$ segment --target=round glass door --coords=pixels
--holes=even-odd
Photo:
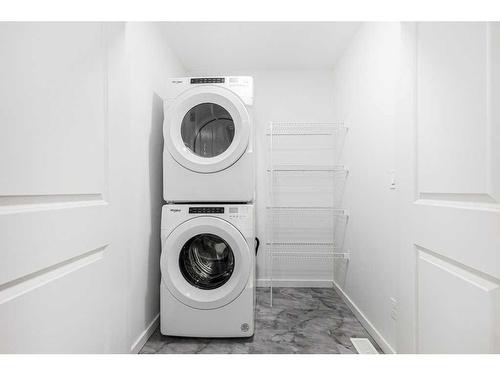
[[[234,269],[234,254],[227,242],[217,235],[204,233],[195,236],[188,240],[181,250],[179,257],[179,264],[180,270],[184,278],[192,285],[200,289],[209,290],[218,288],[226,283],[230,278]]]
[[[245,288],[253,266],[253,251],[239,230],[230,223],[222,219],[208,216],[202,216],[185,221],[174,229],[163,241],[160,263],[162,282],[177,300],[191,307],[198,309],[212,309],[221,307],[234,300]]]
[[[245,105],[236,94],[226,88],[209,86],[192,88],[185,91],[166,107],[164,122],[164,133],[165,145],[171,156],[182,166],[197,173],[213,173],[221,171],[233,165],[244,153],[249,143],[251,126],[250,116]]]
[[[235,130],[234,122],[228,111],[218,104],[212,103],[202,103],[191,108],[185,115],[181,124],[181,136],[185,146],[196,155],[201,157],[208,158],[218,156],[227,150],[233,141]]]

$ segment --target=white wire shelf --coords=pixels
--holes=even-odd
[[[265,208],[269,210],[286,211],[332,211],[333,215],[344,216],[348,216],[348,210],[346,209],[326,206],[318,207],[313,207],[291,206],[268,206]]]
[[[267,242],[268,245],[285,246],[317,246],[319,247],[323,246],[329,248],[335,249],[335,244],[332,242],[300,242],[294,241],[296,242]]]
[[[279,242],[269,243],[265,244],[272,250],[272,256],[285,256],[308,257],[316,258],[320,257],[337,258],[345,258],[348,253],[333,243],[319,243],[297,242],[293,243],[285,242]]]
[[[324,126],[327,127],[342,127],[346,126],[344,121],[330,122],[305,122],[301,121],[297,122],[278,121],[276,122],[272,122],[271,124],[276,128],[280,127],[295,126],[293,127],[300,126],[312,127],[315,128]]]
[[[269,156],[269,166],[277,166],[281,164],[286,165],[312,165],[317,164],[321,165],[325,164],[329,166],[342,163],[340,157],[342,153],[345,137],[347,133],[347,128],[340,123],[272,123],[269,127],[267,132]]]
[[[271,246],[275,249],[280,252],[293,253],[317,253],[321,254],[332,253],[340,253],[344,252],[342,246],[338,246],[336,242],[321,242],[299,241],[290,242],[286,241],[287,242],[267,242],[266,245]]]
[[[269,178],[272,184],[272,188],[268,192],[268,202],[272,202],[274,206],[281,207],[285,206],[316,207],[326,206],[340,208],[348,173],[347,167],[337,165],[295,165],[289,164],[285,165],[273,166],[268,172]]]
[[[344,173],[348,174],[348,169],[342,165],[301,165],[289,164],[291,165],[283,164],[278,165],[274,165],[267,169],[268,172],[325,172]]]
[[[303,251],[314,252],[342,252],[345,236],[345,230],[348,220],[348,212],[344,209],[328,207],[268,207],[267,213],[270,229],[269,236],[266,240],[267,245],[274,250],[299,252]]]
[[[330,259],[349,259],[349,253],[309,253],[305,252],[303,253],[289,252],[285,252],[273,251],[272,254],[273,258],[286,257],[300,258],[307,259],[319,259],[323,258]]]
[[[290,122],[273,122],[267,130],[267,135],[278,136],[282,136],[299,135],[304,136],[311,135],[315,136],[320,135],[330,135],[343,132],[347,133],[348,129],[343,122],[333,123],[312,123]]]

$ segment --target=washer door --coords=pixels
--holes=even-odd
[[[245,106],[236,94],[222,87],[212,86],[204,86],[188,90],[176,98],[165,114],[165,121],[164,134],[166,147],[175,160],[184,167],[199,173],[213,173],[226,169],[237,161],[243,154],[248,146],[250,130],[250,119]]]
[[[221,307],[229,303],[239,296],[247,284],[251,265],[251,252],[242,234],[232,225],[226,221],[215,217],[198,217],[187,221],[177,227],[165,240],[161,257],[161,266],[162,278],[171,293],[181,302],[191,307],[199,309],[212,309]]]

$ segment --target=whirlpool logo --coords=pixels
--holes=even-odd
[[[174,209],[170,209],[171,212],[179,212],[182,210],[180,209],[176,208]]]

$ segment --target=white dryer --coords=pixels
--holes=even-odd
[[[219,205],[215,204],[173,205],[168,204],[163,207],[161,236],[162,242],[161,267],[160,311],[161,333],[165,335],[200,337],[245,337],[252,336],[254,332],[255,282],[254,211],[252,204],[239,205],[231,204]]]
[[[163,157],[164,199],[168,202],[252,202],[254,197],[253,125],[250,110],[253,103],[253,77],[187,77],[171,79],[168,84],[167,97],[164,104],[164,136],[165,144]]]

